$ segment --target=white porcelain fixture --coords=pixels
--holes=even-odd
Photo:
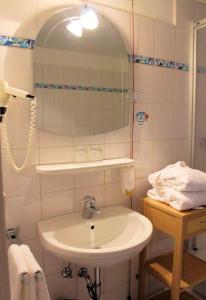
[[[76,174],[85,172],[98,171],[109,169],[125,167],[130,166],[134,164],[134,160],[127,158],[115,158],[117,159],[112,159],[96,161],[80,163],[55,164],[51,165],[37,165],[36,168],[37,173],[42,174],[48,174],[46,175],[53,174]]]
[[[73,263],[83,266],[104,267],[113,265],[127,260],[142,250],[149,243],[153,229],[151,222],[144,216],[123,206],[111,206],[109,207],[101,208],[101,213],[96,215],[91,219],[86,219],[82,218],[82,212],[73,213],[64,215],[41,221],[38,224],[38,231],[43,247],[58,257]]]

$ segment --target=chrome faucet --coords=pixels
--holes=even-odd
[[[82,217],[84,218],[88,218],[88,219],[93,217],[94,214],[102,212],[97,208],[96,209],[95,197],[93,196],[87,195],[83,198],[84,204],[82,213]]]

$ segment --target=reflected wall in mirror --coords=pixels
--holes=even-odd
[[[95,13],[98,19],[95,29],[86,29],[80,18],[90,8],[86,7],[81,7],[61,11],[51,17],[42,27],[37,37],[34,52],[34,87],[38,102],[38,113],[37,124],[39,129],[62,135],[93,135],[113,131],[128,125],[129,119],[129,63],[127,50],[119,34],[109,21],[102,16]]]

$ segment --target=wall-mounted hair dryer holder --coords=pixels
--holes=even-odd
[[[31,95],[26,91],[25,91],[11,87],[9,86],[7,81],[1,80],[0,81],[0,122],[2,122],[4,116],[7,110],[6,106],[11,96],[15,98],[16,97],[23,99],[33,99],[36,97],[32,95]]]

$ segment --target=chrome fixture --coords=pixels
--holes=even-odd
[[[68,265],[63,268],[61,272],[61,276],[64,278],[67,278],[72,279],[73,277],[72,271],[72,267],[70,263],[68,263]]]
[[[79,270],[78,275],[79,277],[85,279],[87,285],[87,289],[91,299],[95,300],[99,300],[101,296],[101,287],[100,272],[100,268],[95,268],[94,271],[94,283],[92,280],[89,274],[88,273],[87,268],[83,267]]]
[[[6,233],[7,237],[7,238],[11,244],[19,244],[18,235],[19,228],[17,227],[13,227],[15,228],[11,228],[7,229]]]
[[[88,218],[86,219],[92,218],[94,214],[98,213],[102,213],[101,212],[100,210],[96,208],[96,201],[94,196],[87,195],[83,198],[84,204],[82,213],[82,217],[84,218]]]

